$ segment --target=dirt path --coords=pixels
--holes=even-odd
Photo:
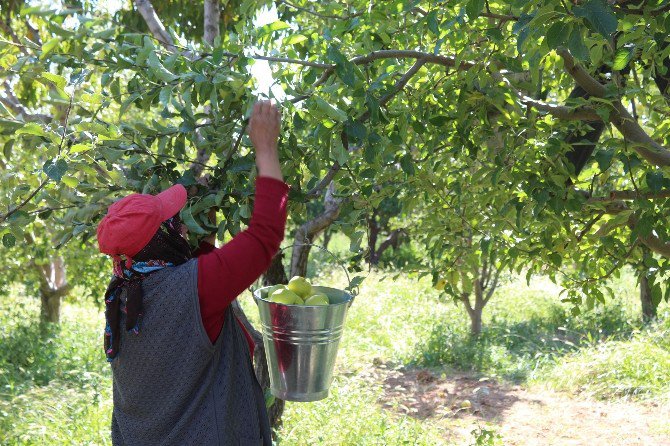
[[[606,402],[590,400],[577,400],[565,395],[541,389],[524,389],[518,386],[506,386],[490,380],[478,380],[466,375],[440,374],[426,370],[387,370],[382,365],[377,376],[383,378],[385,391],[380,403],[385,409],[397,411],[419,419],[435,421],[445,425],[449,435],[444,441],[449,444],[469,444],[471,431],[481,425],[494,426],[495,431],[502,436],[504,445],[549,446],[670,446],[670,406],[624,402]]]

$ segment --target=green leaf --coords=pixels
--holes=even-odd
[[[439,37],[439,27],[437,19],[437,10],[432,10],[426,17],[427,25],[429,30],[434,34]]]
[[[653,287],[651,289],[651,302],[653,307],[656,308],[660,303],[662,299],[662,290],[660,284],[661,283],[655,283]]]
[[[194,218],[191,212],[191,207],[184,207],[181,212],[181,218],[183,222],[187,227],[190,232],[196,235],[208,235],[208,232],[199,225]]]
[[[26,134],[45,137],[48,137],[48,133],[37,123],[28,123],[14,133],[17,135]]]
[[[634,47],[627,48],[623,47],[618,49],[614,59],[614,63],[612,67],[615,70],[623,70],[627,66],[631,59],[633,55],[634,51]]]
[[[24,227],[29,224],[32,220],[29,214],[22,210],[18,210],[10,215],[7,220],[11,226]]]
[[[650,171],[646,173],[645,178],[647,185],[652,192],[659,192],[662,190],[664,178],[663,173],[659,171]]]
[[[616,16],[611,8],[605,0],[589,0],[580,6],[576,6],[572,9],[575,16],[584,18],[591,24],[594,29],[605,37],[608,38],[616,31],[618,22]]]
[[[349,154],[345,147],[344,147],[340,138],[335,138],[333,142],[333,146],[331,148],[331,154],[333,159],[337,161],[341,165],[345,165],[349,157]]]
[[[261,27],[258,32],[258,37],[262,37],[276,31],[279,31],[290,28],[289,24],[281,20],[277,20],[277,21],[267,24]]]
[[[605,172],[611,165],[615,152],[613,149],[598,149],[594,156],[598,164],[600,172]]]
[[[16,240],[15,236],[11,233],[5,233],[2,238],[3,245],[7,248],[10,248],[14,246],[16,242]]]
[[[71,146],[69,150],[69,153],[77,153],[89,150],[90,150],[94,147],[90,144],[79,143]]]
[[[318,109],[324,113],[330,118],[336,121],[342,122],[347,120],[347,114],[343,111],[336,107],[329,104],[324,100],[318,96],[314,96],[314,100],[316,104]]]
[[[346,133],[350,139],[354,142],[360,142],[367,137],[367,131],[366,126],[358,122],[350,122],[350,121],[345,124],[345,129]]]
[[[62,182],[68,186],[74,188],[78,186],[79,182],[76,177],[70,176],[63,176],[62,178]]]
[[[571,25],[562,21],[558,21],[553,24],[548,30],[546,36],[546,43],[550,49],[555,49],[565,44],[570,33]]]
[[[41,77],[45,80],[51,83],[61,90],[63,90],[67,84],[67,82],[65,78],[59,75],[47,72],[41,73]]]
[[[158,58],[155,53],[152,52],[147,59],[147,63],[153,75],[165,83],[169,83],[177,79],[178,77],[166,69]]]
[[[465,9],[468,16],[470,20],[474,20],[479,16],[483,9],[485,5],[485,0],[470,0],[466,5]]]
[[[305,35],[299,34],[294,34],[290,36],[283,40],[283,44],[288,45],[294,45],[305,41],[309,39]]]
[[[5,159],[8,160],[11,158],[12,151],[15,140],[13,139],[9,139],[4,145],[3,150],[3,154]]]
[[[400,160],[400,164],[403,171],[408,175],[414,175],[415,171],[414,164],[414,162],[411,156],[411,154],[407,153]]]
[[[60,182],[63,176],[68,168],[67,162],[61,158],[55,161],[50,160],[45,163],[43,167],[43,171],[45,172],[48,177],[57,182]]]
[[[572,30],[568,39],[567,45],[572,55],[579,60],[585,61],[589,59],[590,53],[583,40],[582,31],[580,26],[574,26]]]
[[[41,60],[45,58],[57,47],[61,40],[59,37],[54,37],[43,44],[41,50],[42,48],[42,53],[40,56]]]
[[[335,71],[337,75],[347,86],[354,87],[356,82],[356,73],[357,69],[355,65],[348,60],[344,54],[339,51],[335,46],[332,45],[328,47],[326,55],[328,59],[335,63]]]

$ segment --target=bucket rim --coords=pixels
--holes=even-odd
[[[345,295],[347,298],[345,301],[334,304],[324,305],[315,305],[293,304],[283,304],[275,302],[270,301],[259,296],[261,291],[275,285],[269,285],[271,286],[262,287],[255,290],[252,294],[255,300],[264,302],[270,304],[280,305],[293,307],[316,308],[323,308],[334,307],[344,305],[348,305],[352,302],[354,298],[352,294],[344,290],[336,288],[324,286],[320,286],[314,285],[313,288],[316,288],[336,291]]]

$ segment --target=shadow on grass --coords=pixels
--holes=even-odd
[[[541,316],[537,314],[523,321],[512,321],[494,318],[485,326],[479,338],[473,338],[465,326],[446,323],[435,324],[428,338],[416,344],[414,351],[403,361],[408,365],[422,367],[448,367],[492,377],[498,377],[516,383],[523,382],[540,366],[554,361],[568,353],[606,340],[617,339],[627,339],[641,326],[629,318],[625,311],[615,305],[598,308],[574,318],[564,306],[557,305],[549,307]]]
[[[503,417],[506,411],[522,399],[529,402],[541,405],[541,401],[532,400],[526,395],[521,395],[510,385],[491,379],[480,379],[461,373],[443,373],[438,370],[426,368],[407,367],[388,371],[383,384],[384,392],[380,402],[383,408],[396,411],[423,421],[432,418],[444,418],[455,419],[473,415],[487,421],[496,421]]]

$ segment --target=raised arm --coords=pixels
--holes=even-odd
[[[279,133],[279,113],[275,107],[269,103],[257,103],[254,108],[250,121],[249,135],[256,152],[256,159],[259,175],[256,181],[256,191],[254,208],[248,228],[238,234],[229,242],[217,249],[202,249],[198,261],[198,288],[202,319],[210,339],[214,340],[221,327],[225,310],[236,297],[253,283],[269,266],[283,239],[285,230],[288,187],[283,181],[277,153],[277,141]]]

